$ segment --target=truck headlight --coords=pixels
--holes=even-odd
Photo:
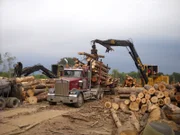
[[[54,88],[50,88],[48,92],[51,94],[52,94],[56,91],[55,90]]]

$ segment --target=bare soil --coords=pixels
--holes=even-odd
[[[18,108],[10,109],[9,108],[0,112],[0,135],[11,135],[15,134],[26,135],[53,135],[57,134],[64,135],[108,135],[115,134],[116,128],[109,111],[103,107],[105,101],[110,100],[110,96],[106,96],[103,100],[92,100],[88,101],[80,108],[75,108],[70,105],[59,104],[54,106],[50,106],[47,102],[42,102],[34,105],[24,104]]]

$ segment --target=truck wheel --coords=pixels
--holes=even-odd
[[[20,103],[20,100],[14,97],[10,97],[12,98],[8,98],[7,103],[7,107],[14,108],[18,107]]]
[[[58,103],[56,102],[49,102],[49,105],[56,105]]]
[[[6,102],[4,98],[0,97],[0,110],[4,109],[6,105]]]
[[[82,94],[79,94],[77,98],[77,103],[74,104],[74,106],[78,108],[82,106],[84,104],[84,100]]]
[[[101,92],[100,97],[100,99],[103,99],[104,96],[104,92]]]
[[[101,96],[100,92],[98,92],[96,96],[95,96],[97,100],[99,100]]]

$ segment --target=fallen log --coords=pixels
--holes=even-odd
[[[176,101],[179,103],[180,103],[180,92],[177,92],[175,96]]]
[[[114,109],[110,109],[112,117],[119,131],[120,127],[121,129],[122,124],[119,119]]]
[[[149,90],[152,86],[146,84],[145,86],[144,84],[144,88],[147,90]]]
[[[158,100],[157,96],[152,96],[150,100],[152,103],[157,103],[158,101]]]
[[[34,93],[32,89],[28,89],[30,90],[27,90],[27,94],[29,97],[34,96]]]
[[[152,86],[148,91],[149,94],[151,95],[155,94],[156,91]]]
[[[143,88],[131,88],[127,87],[129,88],[125,87],[120,87],[116,88],[116,89],[119,94],[129,94],[133,92],[139,93],[139,92],[143,91]]]
[[[146,102],[146,98],[142,98],[141,101],[142,104],[145,104]]]
[[[107,103],[106,101],[104,105],[106,109],[107,107],[108,109],[112,107],[112,106],[111,102],[107,101]]]
[[[164,97],[164,93],[161,91],[156,91],[155,94],[157,97],[158,98],[163,98]]]
[[[151,112],[150,110],[150,114],[148,118],[148,123],[153,122],[151,121],[156,121],[161,119],[161,112],[160,108],[156,105],[152,105],[150,108]]]
[[[163,106],[164,104],[164,99],[158,99],[158,104],[159,106]]]
[[[28,103],[32,104],[36,104],[37,102],[37,98],[34,96],[29,97],[27,99]]]
[[[150,94],[145,94],[145,99],[148,100],[151,98]]]
[[[142,114],[144,114],[148,109],[148,105],[147,104],[143,104],[142,106],[141,104],[141,109],[140,109]]]
[[[135,101],[136,102],[131,102],[129,106],[129,109],[133,111],[138,111],[139,109],[139,103]]]
[[[137,100],[136,99],[136,97],[137,99],[136,94],[137,93],[131,93],[129,98],[131,102],[132,100],[132,102]]]
[[[171,101],[170,97],[165,97],[164,100],[164,104],[168,105],[169,103],[170,105]]]
[[[129,105],[130,104],[130,100],[128,99],[127,98],[124,102],[125,105]]]
[[[130,94],[120,94],[119,97],[122,98],[129,98],[130,96]]]
[[[46,91],[46,89],[33,89],[33,90],[35,96]]]
[[[144,94],[145,93],[141,92],[137,94],[139,95],[137,97],[141,99],[144,97]]]
[[[164,84],[160,83],[158,86],[158,89],[161,91],[165,91],[166,90],[166,86]]]
[[[118,110],[119,108],[119,104],[115,103],[112,103],[112,107],[114,110]]]
[[[47,98],[47,92],[45,92],[38,94],[36,97],[38,102],[41,101],[48,99]]]

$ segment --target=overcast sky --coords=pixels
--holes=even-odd
[[[39,63],[49,68],[51,64],[57,63],[58,60],[63,57],[79,57],[77,53],[81,51],[90,52],[91,46],[90,41],[94,39],[99,39],[104,40],[113,38],[121,40],[132,39],[135,47],[141,59],[144,64],[159,65],[159,71],[165,73],[180,72],[180,0],[0,0],[0,53],[10,52],[12,55],[17,57],[17,61],[21,61],[26,66],[31,66]],[[116,51],[105,54],[105,48],[98,46],[99,53],[107,56],[103,61],[114,69],[117,69],[121,72],[137,71],[133,61],[127,51],[125,47],[117,47],[113,49]]]

